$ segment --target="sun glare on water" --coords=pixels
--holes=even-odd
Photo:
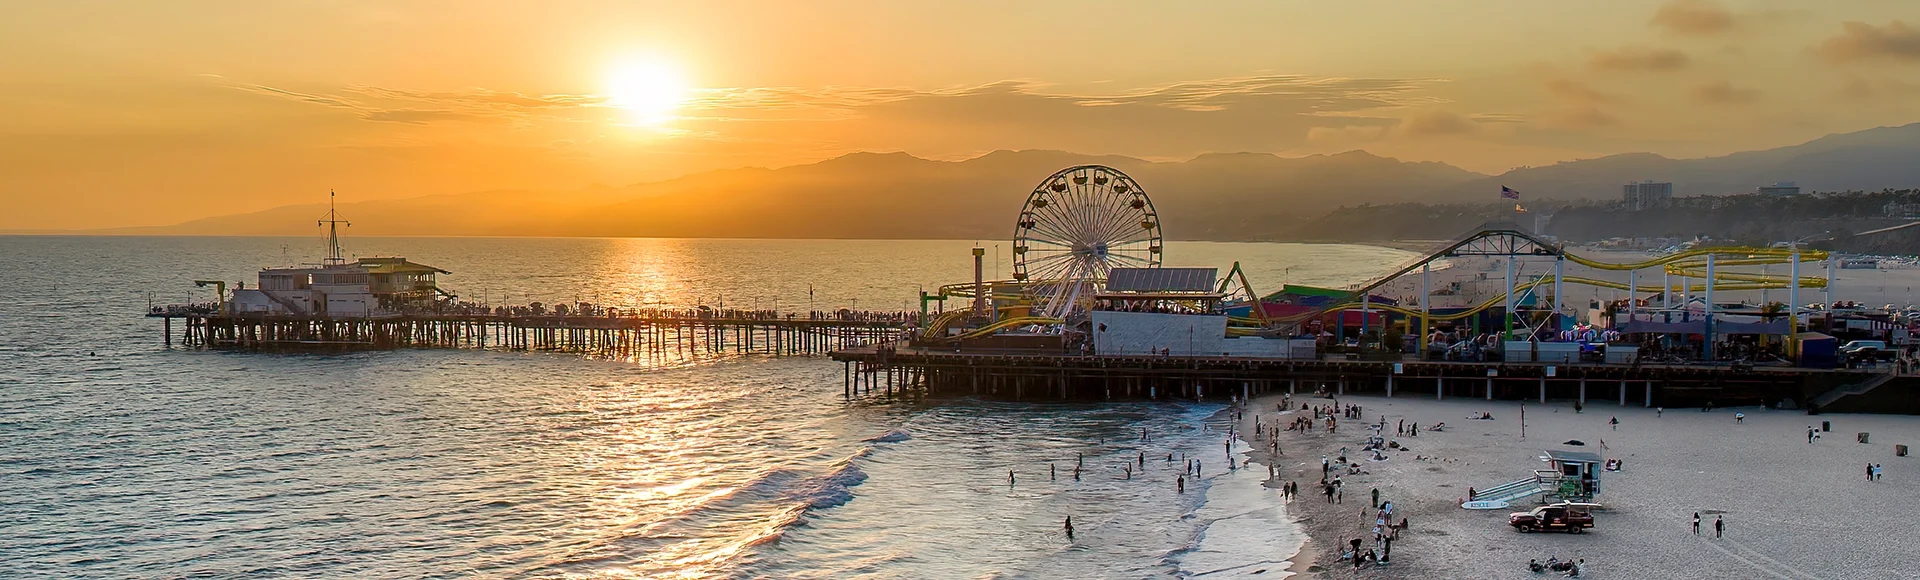
[[[674,114],[687,99],[689,88],[681,72],[669,63],[654,61],[624,63],[610,71],[606,80],[607,104],[625,110],[636,124],[659,125],[676,118]]]

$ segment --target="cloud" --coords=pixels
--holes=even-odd
[[[1920,31],[1896,19],[1884,27],[1877,27],[1864,22],[1852,21],[1843,23],[1841,33],[1824,41],[1815,51],[1833,62],[1844,62],[1882,59],[1920,63]]]
[[[1564,101],[1586,104],[1609,104],[1619,102],[1620,98],[1616,96],[1604,93],[1582,83],[1566,79],[1553,79],[1546,82],[1545,86],[1549,95]]]
[[[1836,92],[1839,96],[1856,99],[1868,99],[1884,95],[1903,98],[1920,96],[1920,85],[1889,78],[1869,78],[1855,75],[1849,77]]]
[[[1690,36],[1705,36],[1723,33],[1733,29],[1735,22],[1734,15],[1718,3],[1707,0],[1676,0],[1661,7],[1649,21],[1649,25],[1663,29],[1672,34]]]
[[[478,120],[479,118],[473,115],[451,111],[440,110],[396,109],[394,110],[372,110],[362,113],[361,118],[373,121],[392,122],[415,124],[424,124],[437,121],[465,121]]]
[[[1587,105],[1583,106],[1574,106],[1556,110],[1543,115],[1543,120],[1550,126],[1571,129],[1593,129],[1613,126],[1621,124],[1621,119],[1595,106]]]
[[[1693,97],[1698,101],[1711,104],[1746,104],[1759,100],[1760,94],[1757,90],[1735,87],[1725,80],[1712,82],[1696,87],[1692,92]]]
[[[1442,110],[1427,110],[1416,112],[1403,120],[1398,129],[1405,134],[1417,136],[1433,136],[1470,134],[1476,132],[1478,127],[1475,121],[1459,114]]]
[[[1598,70],[1621,71],[1664,71],[1677,70],[1688,66],[1692,60],[1686,53],[1671,49],[1630,46],[1615,50],[1598,52],[1591,57],[1588,63],[1590,68]]]
[[[1384,126],[1373,126],[1359,125],[1357,126],[1322,127],[1311,127],[1306,134],[1309,142],[1338,144],[1375,141],[1386,136],[1388,128]]]

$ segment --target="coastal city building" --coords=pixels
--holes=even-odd
[[[1797,182],[1789,181],[1783,181],[1767,186],[1762,186],[1758,188],[1757,193],[1764,196],[1793,196],[1801,194],[1801,189]]]
[[[1627,209],[1637,211],[1657,206],[1673,197],[1673,184],[1669,182],[1656,182],[1648,180],[1637,183],[1630,183],[1623,186],[1623,203]]]

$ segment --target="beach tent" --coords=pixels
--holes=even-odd
[[[1794,341],[1798,346],[1799,355],[1797,361],[1798,367],[1830,369],[1839,366],[1838,347],[1838,341],[1835,337],[1817,332],[1802,332],[1793,335]]]

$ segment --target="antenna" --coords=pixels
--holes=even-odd
[[[341,252],[338,235],[338,225],[344,223],[350,227],[352,223],[340,220],[335,207],[335,201],[336,193],[330,189],[329,196],[329,211],[327,219],[319,220],[317,225],[327,225],[329,229],[328,236],[328,256],[324,262],[325,266],[343,265],[346,261]]]

